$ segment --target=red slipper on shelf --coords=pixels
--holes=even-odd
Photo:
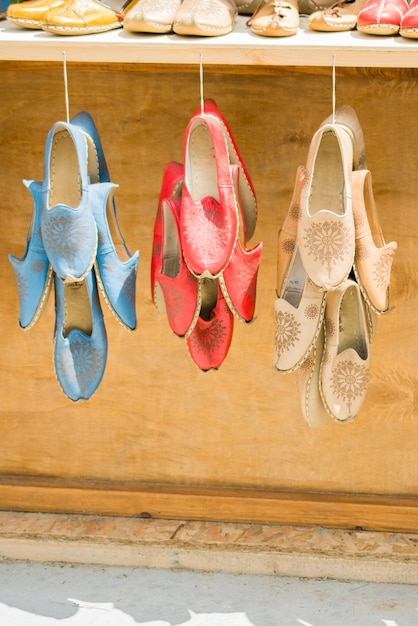
[[[404,0],[368,0],[358,16],[357,23],[357,30],[366,34],[387,36],[399,34],[401,22],[408,9],[408,3]]]

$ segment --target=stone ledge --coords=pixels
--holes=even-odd
[[[396,533],[249,524],[162,520],[117,517],[0,512],[0,558],[51,561],[173,569],[184,569],[236,573],[310,577],[414,584],[418,584],[418,534]]]

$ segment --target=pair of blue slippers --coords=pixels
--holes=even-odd
[[[115,184],[111,182],[100,139],[92,117],[86,112],[81,112],[68,123],[56,122],[47,135],[44,157],[44,181],[23,181],[33,197],[33,213],[23,257],[8,255],[15,273],[19,296],[19,320],[21,328],[28,329],[35,325],[47,301],[52,284],[54,284],[56,321],[54,335],[54,366],[58,382],[65,395],[74,402],[89,399],[100,385],[105,371],[108,347],[106,330],[98,292],[98,285],[109,308],[120,323],[130,330],[136,329],[136,280],[139,252],[130,253],[118,225],[114,197]]]

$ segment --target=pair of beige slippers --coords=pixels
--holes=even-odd
[[[254,0],[139,0],[126,14],[124,20],[124,28],[130,32],[157,33],[168,33],[173,32],[180,35],[205,36],[218,36],[230,33],[233,29],[238,12],[243,14],[253,12]]]
[[[389,312],[389,286],[392,263],[397,246],[396,242],[385,244],[373,195],[371,174],[366,165],[363,133],[355,112],[349,107],[341,107],[332,120],[326,119],[312,138],[306,166],[298,168],[292,200],[278,238],[277,299],[275,303],[275,366],[282,373],[298,371],[298,385],[302,414],[311,427],[327,424],[331,417],[338,422],[348,422],[358,414],[366,396],[370,366],[370,345],[374,338],[376,316]]]

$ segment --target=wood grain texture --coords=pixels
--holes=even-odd
[[[277,234],[288,208],[297,166],[305,162],[311,137],[331,108],[331,70],[255,68],[205,71],[205,96],[215,98],[230,125],[251,176],[259,199],[259,219],[254,241],[265,241],[259,277],[256,321],[246,326],[236,321],[230,354],[218,372],[201,373],[191,361],[184,342],[171,334],[165,319],[156,312],[150,298],[149,271],[153,225],[163,166],[171,159],[182,161],[183,134],[188,120],[199,104],[199,68],[124,66],[68,65],[71,115],[85,108],[93,115],[100,133],[113,181],[120,186],[116,194],[119,221],[131,250],[141,249],[137,288],[138,330],[128,333],[104,310],[109,340],[108,364],[102,386],[89,402],[74,405],[64,397],[55,380],[52,363],[54,314],[52,297],[37,327],[26,333],[19,328],[17,290],[7,253],[22,254],[31,211],[31,199],[20,179],[43,177],[43,146],[51,124],[66,116],[60,65],[1,62],[2,108],[0,115],[1,252],[0,275],[3,287],[0,311],[2,346],[0,353],[0,475],[82,480],[222,488],[418,497],[417,414],[417,220],[418,176],[414,156],[418,132],[415,112],[418,90],[414,70],[338,70],[337,104],[350,104],[357,112],[365,133],[368,164],[373,176],[375,194],[386,240],[398,241],[392,284],[393,313],[380,319],[372,352],[371,380],[364,408],[353,422],[342,426],[331,421],[322,429],[310,429],[300,414],[295,375],[282,376],[273,369],[274,319]],[[51,495],[48,510],[67,507],[64,489]],[[128,496],[118,501],[119,514],[131,514]],[[0,508],[8,508],[14,497],[1,489]],[[20,510],[35,499],[26,495],[20,501]],[[304,524],[303,506],[296,517]]]

